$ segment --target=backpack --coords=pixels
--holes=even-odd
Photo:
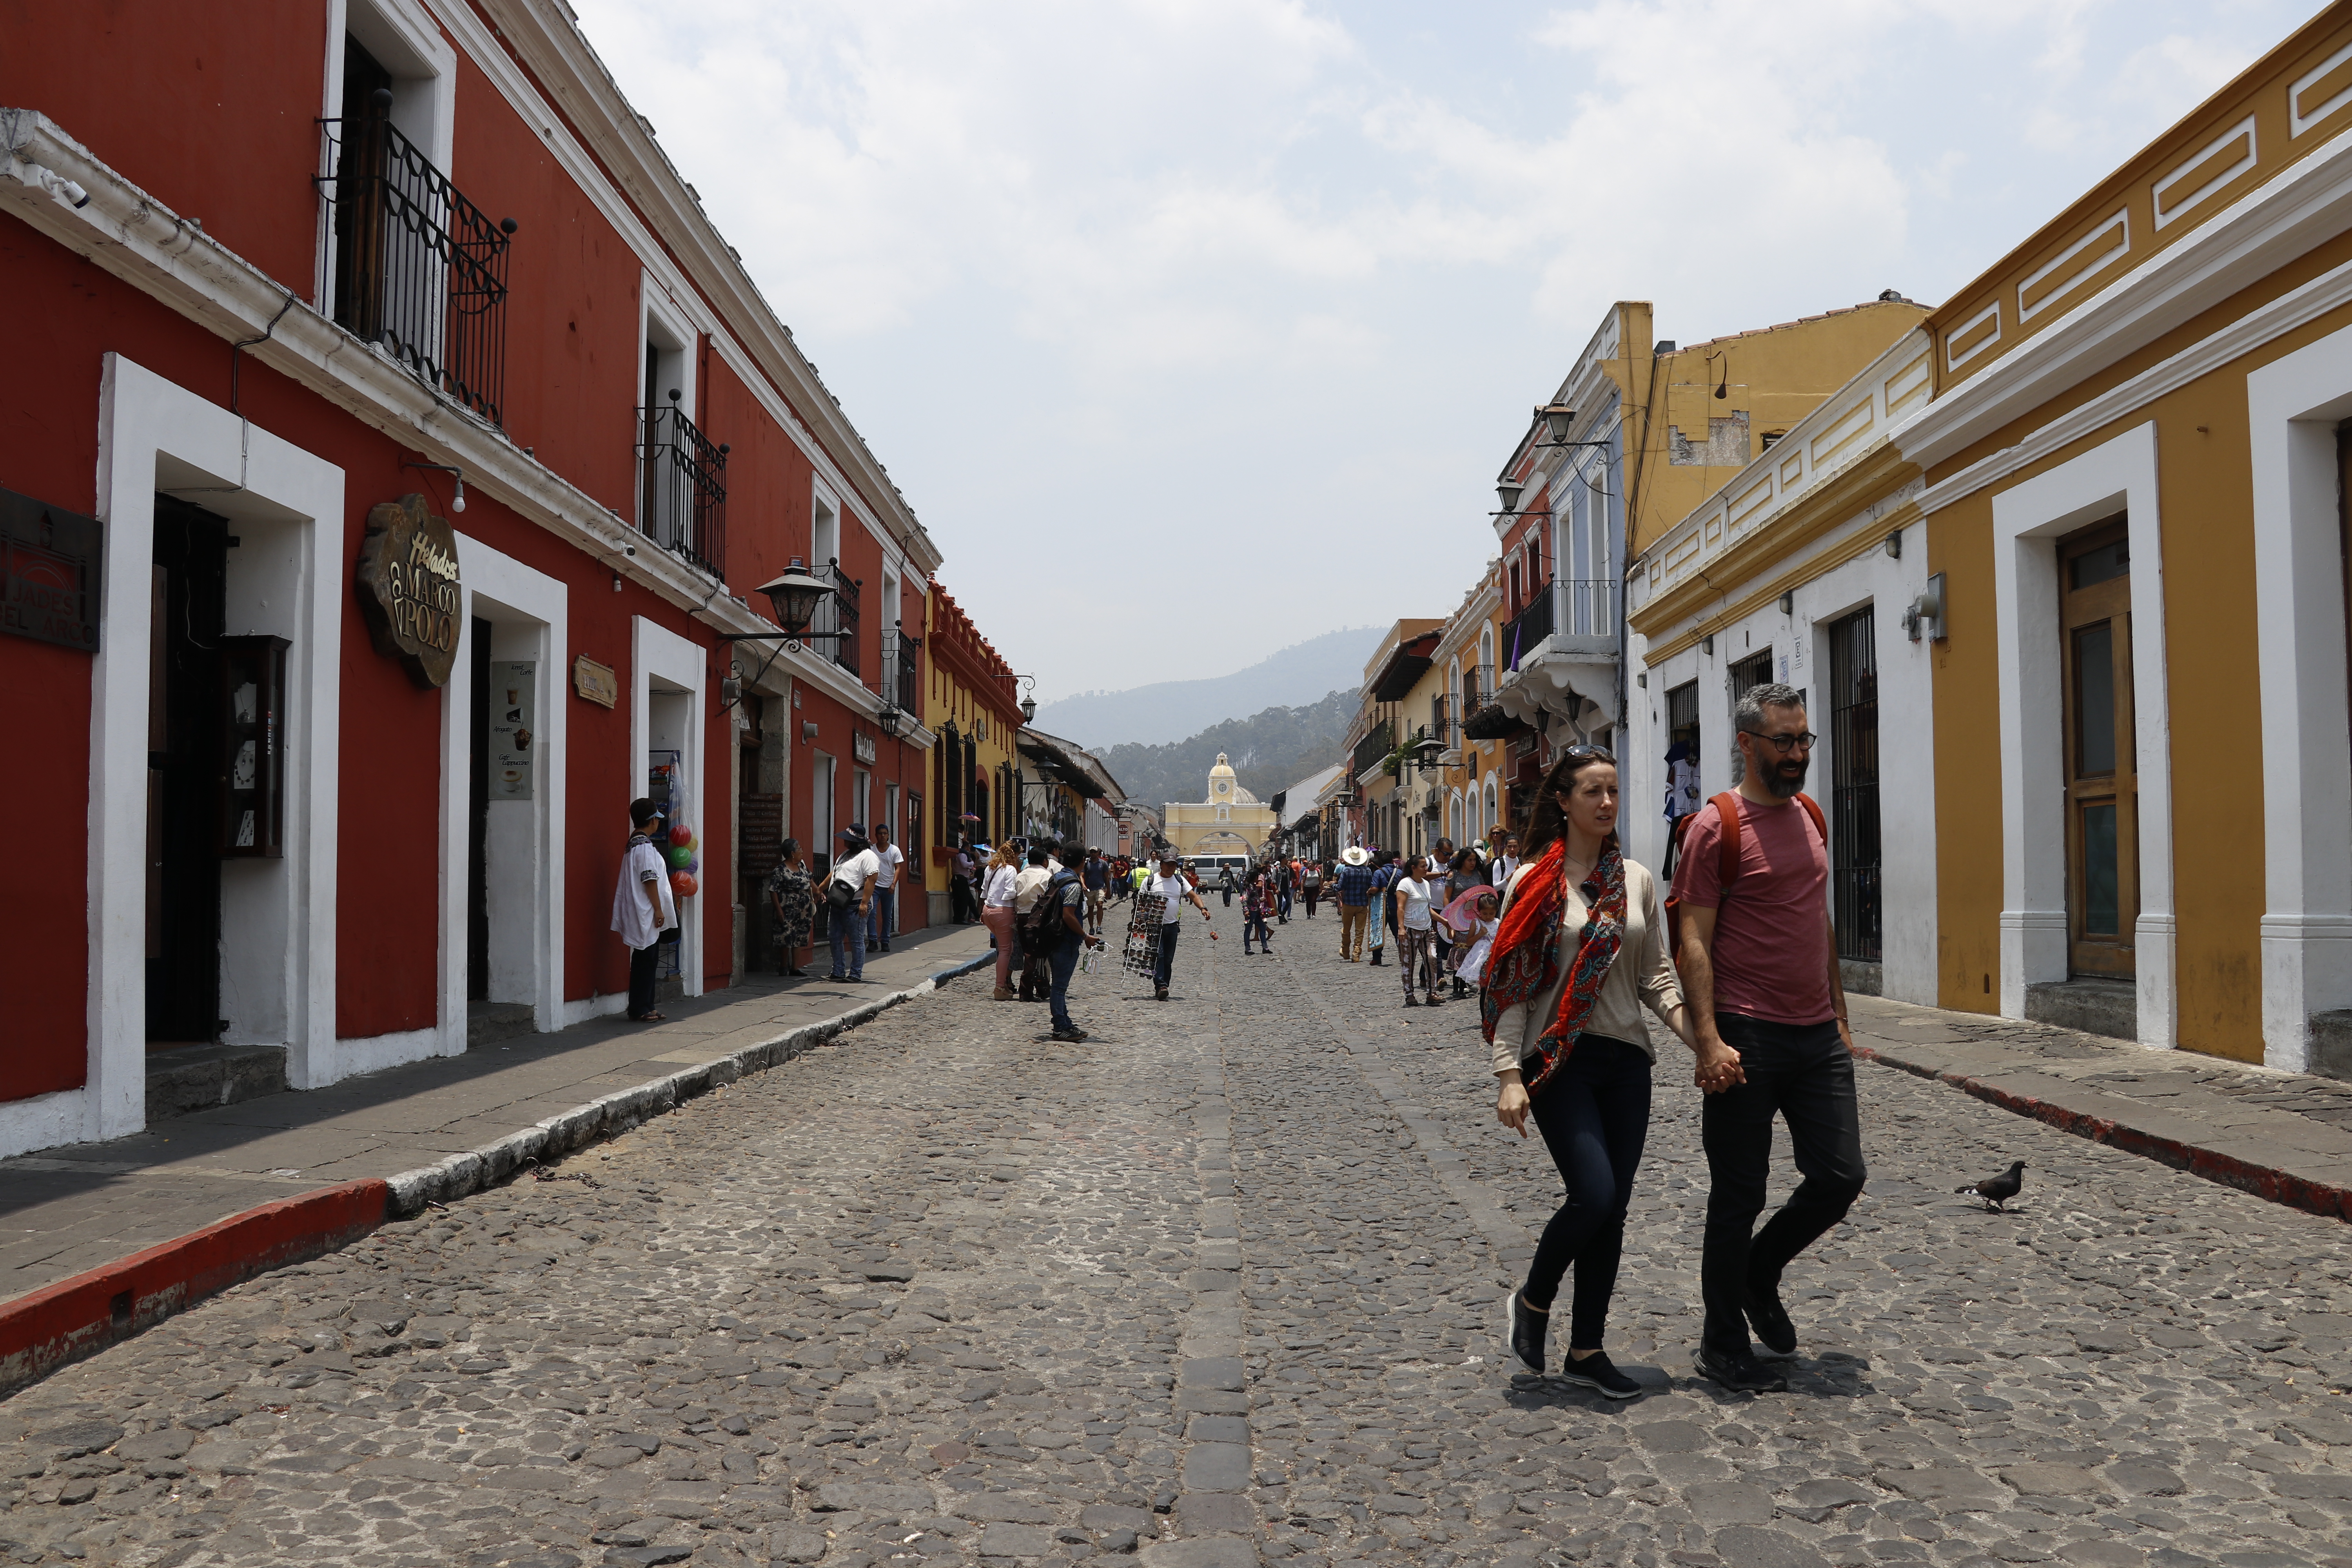
[[[1060,925],[1065,891],[1077,879],[1066,868],[1042,889],[1029,910],[1019,918],[1020,933],[1024,942],[1035,947],[1046,944]]]
[[[1712,797],[1724,828],[1718,845],[1718,887],[1727,894],[1738,874],[1741,835],[1740,798],[1736,791],[1727,791]],[[1679,959],[1683,900],[1671,889],[1664,902],[1669,951],[1678,963]],[[1821,808],[1808,795],[1801,793],[1796,797],[1811,819],[1825,849],[1827,846],[1826,822]],[[1675,819],[1671,834],[1674,857],[1679,863],[1686,834],[1698,813],[1693,812]]]

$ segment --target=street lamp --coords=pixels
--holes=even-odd
[[[781,637],[790,648],[818,638],[844,638],[855,636],[849,631],[817,632],[807,629],[820,604],[835,591],[832,584],[808,573],[801,557],[793,557],[788,572],[761,585],[758,591],[768,598],[773,617],[782,630],[719,635],[718,641],[769,640]]]

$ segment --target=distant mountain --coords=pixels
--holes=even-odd
[[[1358,707],[1358,689],[1350,686],[1304,706],[1268,708],[1247,718],[1224,721],[1182,741],[1161,745],[1123,744],[1096,751],[1130,798],[1152,805],[1200,802],[1206,796],[1209,773],[1220,752],[1225,753],[1240,784],[1263,801],[1341,758],[1341,742]]]
[[[1378,643],[1382,628],[1368,626],[1333,631],[1286,648],[1244,670],[1220,677],[1163,682],[1119,692],[1086,692],[1041,703],[1034,722],[1049,733],[1066,736],[1093,751],[1131,743],[1162,746],[1242,714],[1256,714],[1273,705],[1313,704],[1327,691],[1360,685],[1363,665]]]

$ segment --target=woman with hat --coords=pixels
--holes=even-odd
[[[1623,856],[1614,830],[1619,810],[1619,774],[1611,753],[1580,744],[1565,750],[1539,788],[1528,831],[1528,863],[1512,881],[1485,968],[1480,1016],[1498,1087],[1496,1118],[1525,1139],[1531,1114],[1565,1184],[1567,1197],[1543,1231],[1525,1282],[1506,1304],[1507,1339],[1512,1356],[1529,1373],[1544,1374],[1549,1321],[1560,1283],[1571,1267],[1576,1273],[1562,1376],[1620,1400],[1642,1392],[1600,1348],[1622,1249],[1624,1219],[1650,1118],[1652,1058],[1641,1011],[1644,1005],[1688,1044],[1694,1037],[1667,948],[1655,882],[1647,869]]]

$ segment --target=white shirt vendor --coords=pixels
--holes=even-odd
[[[611,929],[632,949],[644,949],[656,944],[661,931],[677,923],[667,864],[661,851],[651,839],[639,836],[633,839],[626,851],[616,888]],[[657,924],[639,887],[647,880],[655,884],[660,914]]]
[[[875,858],[878,868],[876,872],[876,887],[877,890],[886,890],[894,887],[899,865],[905,860],[904,855],[896,843],[870,849],[866,852]]]
[[[1164,900],[1162,924],[1174,924],[1181,919],[1182,902],[1192,893],[1192,884],[1181,874],[1164,876],[1154,874],[1148,879],[1141,889],[1142,894],[1159,896]]]

